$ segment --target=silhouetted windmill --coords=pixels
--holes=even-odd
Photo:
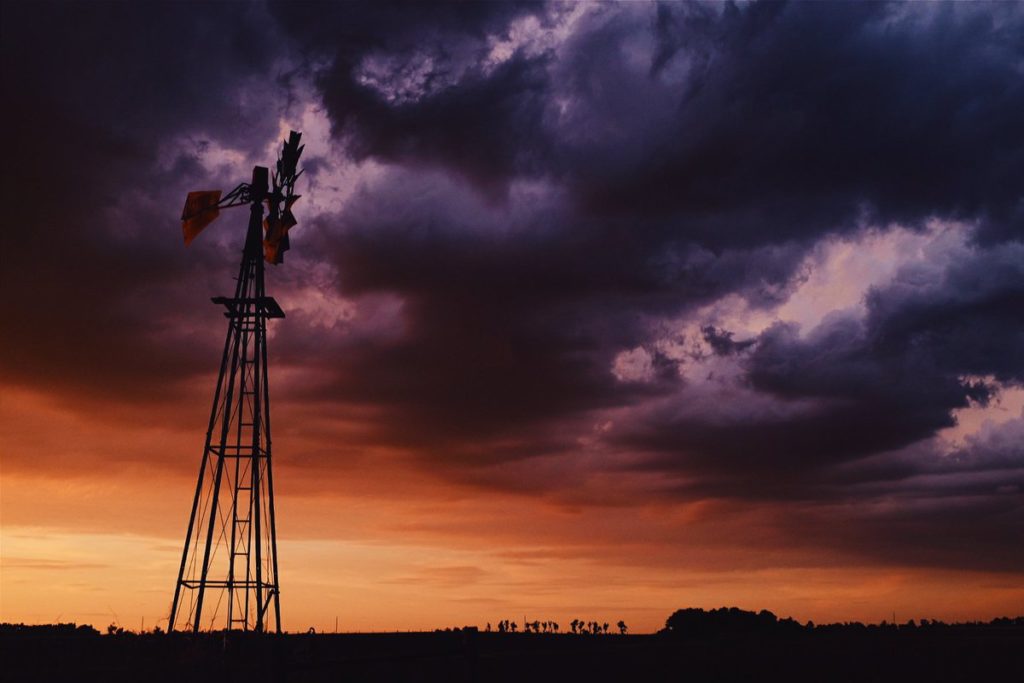
[[[186,246],[219,215],[220,209],[249,205],[250,217],[234,297],[213,297],[212,302],[226,306],[228,329],[170,615],[168,631],[181,628],[198,632],[200,627],[264,631],[281,629],[271,447],[269,388],[267,377],[266,320],[285,317],[277,302],[265,293],[264,262],[281,263],[288,245],[288,232],[296,223],[290,208],[299,197],[294,192],[298,161],[303,149],[299,144],[301,134],[293,131],[284,145],[274,175],[266,167],[254,166],[251,183],[242,183],[222,198],[220,191],[193,192],[188,195],[182,217]]]

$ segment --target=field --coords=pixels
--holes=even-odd
[[[1024,627],[976,625],[935,628],[841,628],[775,635],[722,635],[704,638],[667,635],[603,635],[482,633],[472,630],[419,633],[257,635],[253,634],[142,634],[100,635],[91,630],[49,627],[4,627],[0,634],[0,652],[5,680],[22,682],[45,681],[279,681],[283,683],[350,681],[505,681],[519,683],[617,681],[957,681],[1024,680]]]

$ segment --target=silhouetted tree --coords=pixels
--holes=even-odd
[[[627,626],[623,620],[619,620],[617,623],[617,626],[621,635],[625,635],[627,631]]]
[[[779,626],[777,618],[773,613],[763,609],[760,613],[725,607],[708,611],[697,608],[679,609],[671,615],[666,622],[666,631],[673,634],[695,637],[710,637],[722,634],[768,632],[776,630]]]
[[[602,630],[604,634],[607,634],[609,629],[609,625],[606,621],[602,625]]]

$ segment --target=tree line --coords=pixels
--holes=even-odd
[[[767,609],[756,612],[744,610],[734,607],[715,609],[688,608],[676,610],[666,621],[665,628],[659,632],[664,635],[701,638],[729,635],[755,634],[759,635],[810,632],[826,633],[830,632],[885,631],[900,631],[926,629],[964,629],[984,627],[1024,629],[1024,617],[1000,617],[988,622],[973,622],[948,624],[939,620],[921,619],[919,623],[911,619],[901,625],[883,620],[880,624],[864,624],[860,622],[835,623],[816,626],[812,620],[803,624],[791,618],[779,618]]]

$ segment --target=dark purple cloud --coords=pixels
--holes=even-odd
[[[974,249],[928,278],[909,269],[888,286],[872,289],[866,299],[866,313],[833,313],[806,334],[794,323],[775,322],[757,337],[738,345],[729,334],[706,326],[702,331],[712,350],[722,355],[738,355],[746,385],[755,392],[789,403],[804,401],[808,408],[793,415],[750,416],[740,425],[731,420],[715,424],[700,416],[656,419],[630,440],[632,444],[670,453],[689,453],[677,462],[685,470],[703,464],[731,480],[735,468],[747,473],[759,487],[766,477],[803,477],[817,468],[907,446],[955,423],[951,411],[977,403],[986,404],[994,389],[982,376],[1009,385],[1020,385],[1024,376],[1024,251],[1018,242],[998,248]],[[660,462],[673,462],[671,454]]]
[[[804,238],[871,220],[914,223],[930,216],[983,220],[983,236],[1020,236],[1022,203],[1016,178],[1024,173],[1024,135],[1014,113],[1024,105],[1024,90],[1016,73],[1022,19],[1015,8],[940,5],[914,9],[877,3],[828,6],[811,3],[734,5],[673,4],[606,9],[578,21],[575,32],[558,48],[540,49],[523,40],[503,63],[491,65],[488,47],[528,12],[539,14],[538,27],[564,20],[565,11],[496,3],[470,10],[456,6],[395,19],[396,9],[365,11],[364,5],[309,5],[295,11],[287,3],[275,6],[276,13],[304,48],[331,60],[316,76],[330,116],[356,156],[443,166],[490,188],[523,177],[554,178],[571,190],[583,212],[618,216],[631,224],[650,216],[649,229],[715,246],[757,244]],[[376,60],[394,67],[386,79],[368,80],[360,76]]]
[[[612,455],[590,468],[640,469],[664,476],[674,497],[867,503],[891,495],[909,503],[869,519],[823,512],[850,525],[834,542],[865,550],[872,534],[888,539],[878,547],[922,546],[905,560],[955,565],[973,552],[992,558],[1021,521],[1019,453],[996,439],[968,441],[954,461],[940,461],[930,440],[955,422],[955,412],[1024,383],[1024,256],[1022,42],[1024,13],[1013,4],[734,4],[298,3],[257,4],[99,3],[5,5],[3,84],[18,100],[4,115],[13,164],[5,168],[4,290],[10,293],[0,345],[0,372],[5,381],[108,400],[153,400],[179,381],[212,371],[220,318],[196,311],[228,281],[235,246],[223,224],[187,253],[180,247],[176,217],[184,191],[231,186],[264,157],[284,118],[305,106],[322,109],[340,151],[308,149],[307,181],[327,184],[339,168],[351,168],[359,187],[329,209],[300,215],[292,263],[275,273],[277,292],[299,299],[311,287],[360,309],[356,316],[326,326],[299,308],[271,342],[280,365],[315,380],[286,384],[286,400],[343,414],[359,408],[367,443],[397,446],[440,475],[518,491],[500,467],[539,456],[584,457],[583,433]],[[731,300],[768,319],[805,283],[808,254],[824,241],[900,224],[925,235],[933,222],[956,222],[966,239],[955,259],[938,248],[864,294],[863,310],[837,309],[808,330],[782,319],[741,335],[730,320],[704,320],[707,309]],[[612,372],[624,352],[635,353],[633,376]],[[959,551],[927,531],[956,528]],[[565,485],[552,477],[532,486],[557,492]],[[593,437],[593,425],[615,424]]]
[[[316,82],[337,135],[346,137],[350,154],[357,159],[373,158],[431,166],[439,164],[454,170],[494,197],[502,196],[507,180],[534,166],[535,160],[551,144],[540,127],[548,84],[543,59],[521,55],[488,69],[488,37],[505,34],[513,20],[531,14],[544,15],[543,3],[525,2],[424,4],[413,2],[374,3],[280,2],[270,5],[276,17],[308,54],[329,59],[328,64],[315,72]]]
[[[1013,113],[1022,103],[1024,88],[1013,74],[1022,49],[1015,39],[1023,21],[1016,10],[974,13],[948,4],[911,9],[895,5],[866,3],[831,6],[813,3],[769,3],[746,6],[662,5],[657,16],[658,53],[651,65],[651,77],[675,93],[674,110],[655,142],[657,154],[631,163],[581,164],[571,180],[588,205],[601,212],[656,212],[681,218],[680,227],[694,238],[714,244],[745,244],[801,237],[860,224],[861,220],[917,222],[931,215],[983,220],[986,235],[1021,236],[1022,226],[1020,187],[1011,179],[1022,171],[1022,130]],[[582,56],[578,61],[592,79],[606,64]],[[608,150],[606,161],[627,158]]]
[[[167,291],[205,283],[212,267],[223,273],[230,260],[201,248],[182,252],[176,208],[187,190],[211,183],[232,185],[246,176],[242,168],[234,178],[211,178],[197,157],[210,140],[256,152],[276,133],[276,116],[284,101],[266,107],[264,98],[281,97],[276,86],[260,82],[272,73],[274,54],[263,49],[263,41],[275,35],[259,7],[221,5],[201,10],[174,3],[29,3],[4,6],[4,24],[18,29],[5,32],[3,43],[3,88],[18,101],[4,116],[8,142],[3,197],[10,229],[4,235],[3,290],[10,292],[0,350],[3,377],[17,383],[41,383],[52,388],[74,386],[98,400],[130,392],[159,401],[178,379],[211,369],[180,326],[208,297],[199,286],[191,298],[167,297]],[[215,349],[217,340],[199,339],[201,350]]]

